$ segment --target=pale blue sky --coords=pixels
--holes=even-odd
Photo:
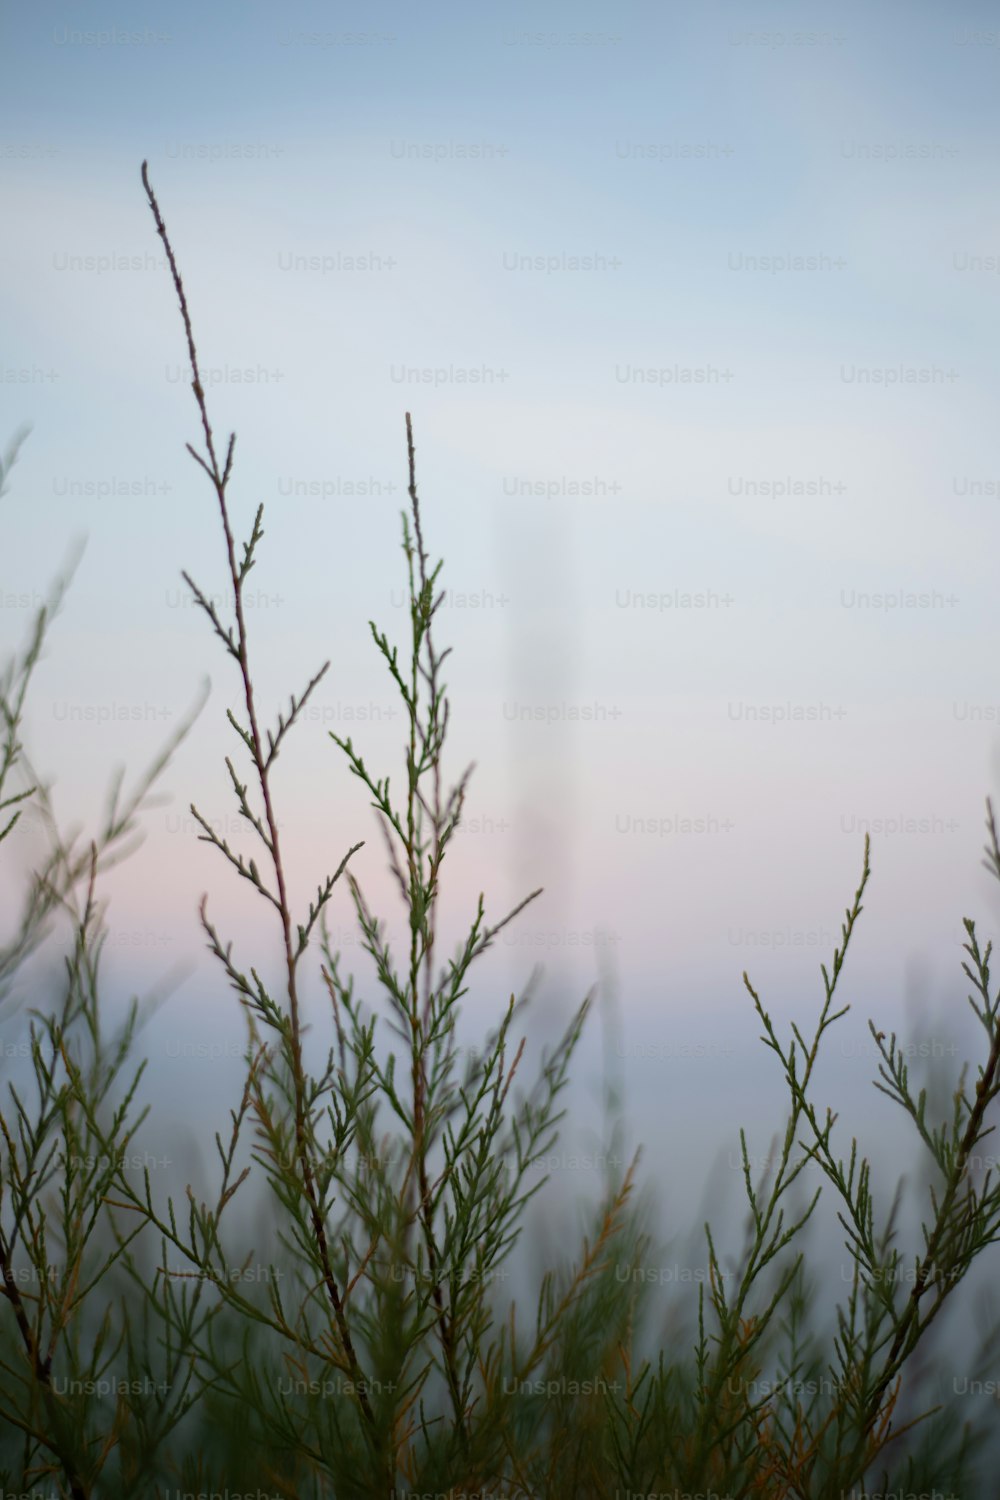
[[[35,689],[29,742],[68,820],[95,806],[113,762],[144,765],[211,675],[214,696],[166,782],[174,802],[150,817],[148,843],[113,889],[113,919],[142,936],[113,955],[121,983],[189,958],[198,972],[172,1003],[180,1024],[231,998],[202,954],[196,902],[206,888],[221,923],[248,944],[260,940],[253,904],[188,826],[192,799],[210,818],[231,815],[223,763],[236,684],[202,617],[186,604],[179,570],[222,590],[222,544],[211,491],[183,447],[199,436],[175,302],[138,175],[146,156],[187,284],[216,432],[238,431],[232,501],[241,531],[266,503],[252,647],[271,715],[328,655],[334,660],[318,708],[282,756],[294,891],[304,900],[350,841],[369,837],[358,871],[384,910],[392,899],[365,801],[324,732],[366,705],[365,759],[394,768],[401,726],[366,620],[402,638],[404,411],[413,411],[429,549],[445,559],[457,771],[477,758],[468,813],[488,824],[456,850],[448,930],[464,933],[468,891],[484,888],[495,916],[540,883],[547,894],[521,925],[543,935],[497,953],[496,994],[520,985],[537,956],[567,993],[596,979],[592,934],[611,931],[630,1045],[661,1046],[682,1020],[694,1040],[731,1028],[740,1048],[726,1096],[750,1101],[774,1081],[739,976],[746,965],[779,1014],[811,1012],[861,868],[864,819],[927,818],[927,832],[875,834],[872,882],[849,973],[859,1036],[868,1013],[898,1019],[907,987],[963,1004],[961,916],[991,920],[999,906],[979,862],[984,795],[997,790],[997,314],[1000,217],[988,191],[998,159],[997,42],[987,4],[525,5],[496,11],[385,5],[26,6],[3,16],[4,337],[1,439],[34,423],[4,505],[0,637],[5,657],[75,537],[89,542]],[[636,1106],[671,1129],[714,1066],[691,1056],[666,1085],[636,1062]],[[937,595],[929,607],[846,607],[857,591]],[[747,269],[749,257],[817,256],[818,269]],[[486,384],[403,377],[421,369],[487,373]],[[855,1064],[843,1072],[860,1105],[873,1094]],[[562,707],[598,706],[602,722],[570,722]],[[747,722],[747,709],[785,709],[785,722]],[[673,602],[675,594],[712,593],[704,609]],[[682,818],[706,819],[710,832],[677,832]],[[111,705],[137,722],[96,723]],[[804,494],[761,493],[790,478]],[[555,721],[511,722],[523,707]]]

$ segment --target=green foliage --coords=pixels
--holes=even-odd
[[[746,1133],[739,1131],[748,1211],[745,1242],[730,1271],[707,1223],[708,1284],[671,1309],[672,1328],[656,1328],[651,1284],[632,1273],[656,1255],[634,1187],[637,1163],[608,1172],[577,1251],[547,1270],[528,1316],[506,1292],[506,1270],[530,1201],[544,1186],[529,1170],[557,1142],[571,1063],[595,995],[587,995],[555,1049],[539,1057],[529,1086],[527,1044],[514,1038],[529,995],[511,996],[477,1051],[462,1053],[456,1029],[475,963],[539,891],[493,923],[479,893],[464,942],[442,963],[436,936],[445,857],[461,824],[471,767],[445,792],[442,777],[451,711],[434,630],[443,595],[425,546],[411,418],[406,416],[409,510],[401,519],[411,608],[405,649],[371,623],[372,638],[404,704],[406,732],[402,786],[371,771],[350,738],[330,737],[370,796],[408,923],[402,951],[393,948],[351,868],[358,841],[320,878],[305,912],[293,910],[277,809],[277,755],[330,664],[325,663],[266,729],[254,689],[243,589],[264,537],[262,505],[239,548],[229,513],[235,434],[220,459],[209,417],[187,301],[170,240],[144,165],[143,182],[180,305],[203,444],[189,450],[209,481],[221,519],[233,611],[228,619],[186,573],[182,575],[239,676],[243,705],[226,716],[238,743],[225,768],[256,857],[237,851],[192,804],[201,835],[260,897],[282,943],[282,984],[268,987],[257,962],[239,958],[200,905],[203,932],[240,1005],[246,1031],[244,1080],[226,1133],[216,1135],[218,1184],[210,1202],[155,1195],[148,1166],[139,1181],[126,1164],[147,1112],[139,1103],[144,1065],[133,1061],[143,1012],[134,998],[117,1035],[106,1036],[100,1001],[105,912],[97,897],[99,875],[124,854],[152,787],[193,721],[187,721],[128,799],[117,776],[98,833],[83,850],[59,834],[48,791],[30,767],[19,737],[30,679],[69,578],[60,579],[1,683],[0,838],[12,850],[30,808],[51,844],[0,958],[0,1001],[63,915],[73,932],[59,999],[29,1012],[30,1088],[9,1078],[0,1114],[0,1485],[84,1499],[218,1490],[293,1497],[516,1496],[555,1500],[659,1493],[827,1500],[901,1488],[973,1496],[983,1435],[913,1407],[929,1325],[1000,1228],[1000,1188],[975,1167],[1000,1082],[1000,995],[990,996],[989,956],[966,919],[970,1003],[986,1035],[987,1057],[971,1094],[960,1078],[948,1121],[929,1121],[926,1089],[913,1096],[903,1049],[870,1024],[882,1058],[877,1086],[909,1114],[939,1178],[907,1286],[897,1236],[902,1184],[885,1213],[877,1210],[870,1166],[853,1139],[846,1162],[832,1146],[836,1116],[815,1103],[820,1042],[850,1007],[834,1000],[870,873],[868,844],[811,1041],[795,1023],[785,1044],[747,976],[743,978],[791,1101],[777,1164],[755,1183]],[[831,1185],[855,1271],[831,1341],[809,1325],[814,1289],[804,1247],[821,1192],[797,1202],[806,1167],[818,1167]],[[330,941],[326,909],[345,887],[374,970],[375,996],[362,995]],[[304,1045],[309,1005],[304,963],[313,950],[334,1038],[324,1057]],[[230,1208],[250,1178],[259,1185],[256,1234]],[[621,1141],[620,1096],[608,1088],[608,1138]],[[1000,849],[989,803],[987,865],[1000,879]],[[0,466],[0,491],[17,453],[18,438]]]

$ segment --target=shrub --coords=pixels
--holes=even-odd
[[[785,1044],[746,974],[744,981],[791,1102],[776,1166],[755,1182],[745,1132],[740,1135],[748,1213],[746,1243],[728,1272],[707,1224],[708,1273],[694,1305],[677,1302],[666,1348],[650,1313],[653,1282],[632,1272],[655,1258],[633,1160],[624,1172],[610,1165],[577,1254],[545,1272],[531,1317],[505,1291],[504,1272],[539,1181],[529,1186],[529,1168],[557,1142],[571,1060],[596,995],[588,994],[527,1088],[528,1044],[515,1033],[529,996],[511,997],[479,1050],[463,1055],[455,1030],[474,964],[539,891],[492,925],[480,894],[463,944],[442,963],[436,938],[444,858],[461,823],[470,767],[446,793],[441,779],[451,711],[434,623],[443,595],[425,545],[411,418],[406,416],[409,510],[401,520],[409,589],[409,642],[403,651],[371,622],[372,638],[403,702],[406,734],[402,788],[370,770],[350,737],[329,736],[370,795],[408,923],[402,955],[391,946],[352,869],[353,844],[321,879],[305,913],[293,910],[277,811],[275,769],[280,750],[329,666],[326,662],[267,728],[255,694],[243,590],[264,536],[261,505],[245,542],[237,544],[229,504],[236,436],[219,447],[211,426],[184,285],[144,163],[143,182],[180,306],[203,445],[188,448],[214,491],[233,599],[229,619],[186,572],[184,579],[239,676],[243,709],[226,714],[237,744],[225,767],[256,857],[237,851],[192,804],[203,838],[251,887],[280,937],[284,977],[274,994],[199,908],[206,942],[238,997],[246,1028],[245,1079],[218,1147],[219,1185],[212,1201],[156,1199],[147,1166],[140,1185],[124,1164],[147,1112],[137,1107],[144,1064],[132,1064],[142,1012],[136,999],[113,1040],[102,1031],[100,959],[106,929],[96,881],[121,850],[190,719],[123,804],[116,779],[99,835],[82,851],[64,837],[18,738],[32,672],[67,580],[60,580],[0,686],[6,736],[0,768],[0,841],[31,807],[47,832],[52,852],[31,880],[23,917],[0,956],[0,1000],[61,911],[75,934],[59,1003],[29,1012],[30,1093],[11,1080],[2,1129],[0,1478],[5,1489],[84,1497],[215,1491],[302,1497],[476,1496],[611,1497],[651,1494],[825,1499],[941,1483],[969,1495],[983,1433],[957,1432],[949,1414],[903,1416],[902,1384],[933,1320],[1000,1226],[1000,1191],[974,1165],[1000,1083],[1000,995],[990,998],[990,954],[966,919],[966,973],[988,1052],[972,1091],[960,1078],[950,1120],[928,1121],[926,1089],[913,1097],[903,1048],[869,1023],[882,1060],[878,1087],[909,1114],[940,1178],[911,1276],[895,1241],[901,1192],[876,1216],[870,1168],[854,1141],[846,1162],[833,1148],[834,1115],[815,1104],[814,1074],[822,1037],[847,1012],[836,993],[870,873],[868,843],[811,1039],[795,1024]],[[800,1203],[801,1173],[818,1165],[836,1195],[855,1274],[831,1344],[808,1326],[811,1282],[802,1245],[821,1192]],[[346,886],[382,1003],[361,998],[330,942],[326,908]],[[316,1020],[302,962],[315,946],[332,1036],[325,1055],[304,1041]],[[252,1176],[275,1233],[234,1224],[230,1204]],[[990,803],[988,865],[1000,879],[1000,846]],[[610,1091],[608,1132],[619,1141],[621,1097]],[[8,793],[15,771],[28,785]]]

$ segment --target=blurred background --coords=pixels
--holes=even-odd
[[[78,5],[42,3],[3,15],[4,299],[0,441],[33,424],[2,502],[0,655],[19,648],[55,574],[87,539],[30,700],[24,740],[65,822],[94,823],[113,766],[145,767],[211,681],[210,699],[163,782],[171,800],[147,813],[145,845],[109,880],[108,1004],[164,986],[171,994],[144,1034],[154,1135],[188,1177],[235,1100],[243,1038],[235,1000],[203,946],[198,899],[244,963],[278,978],[278,933],[253,893],[198,836],[190,804],[247,854],[223,759],[240,751],[224,712],[239,705],[237,674],[179,575],[184,568],[228,612],[224,548],[214,492],[183,446],[201,441],[174,292],[139,177],[145,158],[182,266],[217,440],[238,432],[230,501],[242,537],[263,502],[265,533],[247,597],[259,708],[267,725],[327,658],[332,664],[302,724],[284,745],[275,784],[292,892],[301,909],[350,844],[369,904],[399,930],[400,912],[367,796],[327,733],[351,734],[369,766],[402,784],[403,716],[367,621],[404,646],[408,624],[399,514],[406,502],[405,411],[413,414],[427,549],[445,560],[437,642],[450,646],[451,775],[478,762],[444,892],[443,953],[463,939],[480,889],[494,921],[539,885],[545,889],[481,962],[463,1021],[471,1047],[540,962],[526,1069],[596,982],[619,1020],[608,1032],[595,1013],[574,1071],[566,1161],[555,1163],[552,1186],[570,1200],[600,1179],[604,1069],[621,1077],[630,1147],[641,1141],[665,1231],[743,1219],[738,1125],[762,1163],[785,1116],[785,1092],[741,977],[745,968],[784,1037],[793,1018],[810,1036],[870,831],[872,875],[839,993],[852,1008],[828,1037],[816,1089],[876,1161],[884,1201],[917,1159],[902,1112],[871,1087],[878,1060],[866,1021],[906,1038],[947,1104],[962,1061],[986,1055],[965,999],[962,916],[993,932],[998,891],[981,865],[985,799],[998,785],[996,348],[1000,218],[987,193],[1000,143],[995,101],[1000,35],[988,4],[514,4],[486,15],[453,3]],[[329,906],[332,937],[375,996],[345,887]],[[9,855],[0,876],[8,910],[25,873]],[[313,968],[307,1001],[321,1026],[325,995]],[[843,1259],[830,1206],[831,1286]]]

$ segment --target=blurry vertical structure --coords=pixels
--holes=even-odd
[[[572,520],[549,500],[506,500],[496,518],[496,550],[516,596],[517,608],[510,610],[507,684],[503,702],[504,748],[512,797],[512,849],[510,874],[516,889],[544,885],[544,896],[522,926],[530,925],[532,934],[544,927],[545,939],[528,945],[527,952],[556,961],[545,963],[549,976],[564,967],[559,958],[574,951],[568,935],[588,925],[578,903],[577,831],[585,811],[580,802],[581,725],[567,717],[567,709],[586,695],[579,648],[581,615]]]

